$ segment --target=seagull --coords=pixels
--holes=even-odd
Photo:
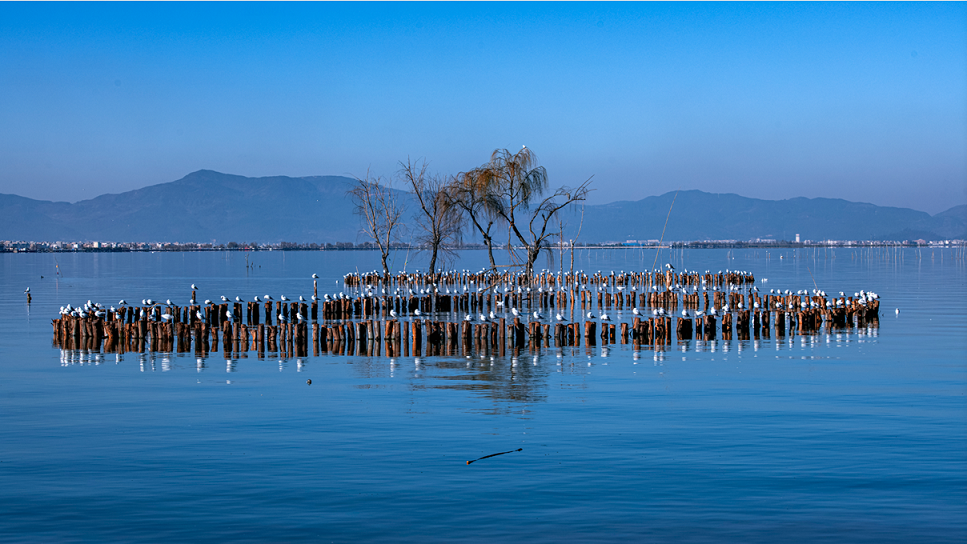
[[[191,289],[193,290],[197,290],[197,288],[195,284],[191,284]]]
[[[240,296],[236,296],[235,299],[236,302],[241,303],[242,301],[241,297]]]
[[[419,316],[421,316],[422,315],[420,310],[419,309],[415,309],[414,311],[414,315]]]
[[[491,320],[495,320],[497,317],[494,311],[490,311],[489,316],[489,317]]]
[[[515,308],[511,308],[511,313],[516,317],[520,316],[519,315],[519,311]]]
[[[586,315],[586,318],[589,319],[594,319],[594,315],[593,314],[591,311],[588,311]]]
[[[222,302],[228,302],[228,298],[225,296],[223,295],[219,298],[221,298]]]
[[[634,309],[633,307],[632,313],[637,316],[641,314],[636,306]]]
[[[318,274],[314,273],[313,273],[311,277],[314,279],[318,279],[319,278]]]
[[[539,313],[540,312],[534,311],[532,315],[534,320],[540,320],[541,318],[541,317]]]
[[[207,298],[204,302],[205,305],[211,305],[212,303],[212,301],[208,299]]]
[[[606,313],[602,313],[600,317],[600,320],[605,321],[609,321],[610,319],[610,318]]]
[[[27,287],[24,292],[25,293],[29,293],[30,291],[30,287]]]

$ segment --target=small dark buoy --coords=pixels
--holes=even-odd
[[[309,379],[306,381],[307,385],[311,385],[312,382],[311,379]]]

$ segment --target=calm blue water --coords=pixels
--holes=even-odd
[[[661,260],[692,269],[752,270],[765,288],[876,291],[883,299],[879,327],[849,332],[743,341],[690,342],[659,353],[626,345],[548,349],[515,357],[351,357],[331,355],[282,360],[276,353],[228,360],[218,351],[199,363],[193,355],[63,353],[51,345],[51,320],[61,305],[147,298],[188,301],[191,283],[200,284],[199,297],[311,294],[311,273],[321,274],[320,291],[336,292],[343,273],[377,267],[377,255],[366,252],[263,252],[250,254],[255,268],[246,272],[244,253],[1,255],[0,263],[0,542],[315,541],[384,541],[965,542],[967,531],[967,268],[953,250],[835,250],[708,250],[664,253]],[[651,269],[656,253],[638,250],[580,251],[574,266],[590,272]],[[480,268],[486,255],[466,251],[458,267]],[[420,267],[422,256],[396,255],[393,268]],[[523,450],[473,463],[470,459],[519,448]],[[24,303],[30,285],[34,303]]]

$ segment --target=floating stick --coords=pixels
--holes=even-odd
[[[522,451],[522,448],[518,448],[517,450],[511,450],[509,451],[496,453],[484,456],[474,460],[467,461],[467,466],[474,462],[477,461],[496,456],[515,452]]]

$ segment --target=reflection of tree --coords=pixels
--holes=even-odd
[[[418,377],[408,379],[407,386],[410,391],[428,390],[445,390],[469,392],[475,396],[493,401],[492,413],[501,413],[520,410],[520,404],[545,402],[548,378],[551,372],[546,366],[546,361],[533,366],[531,353],[522,353],[515,364],[511,356],[480,359],[479,354],[469,359],[446,356],[428,356],[420,358],[420,368]],[[351,364],[353,374],[364,381],[376,381],[389,378],[391,365],[385,357],[354,356],[346,359],[347,364]],[[403,357],[396,359],[397,380],[412,370],[414,357]],[[374,388],[382,388],[384,384],[370,385]],[[356,388],[371,388],[357,384]]]
[[[436,358],[423,362],[427,366],[432,366],[443,372],[439,374],[431,374],[426,377],[439,381],[427,387],[431,388],[474,392],[480,396],[502,403],[533,403],[546,401],[547,380],[549,372],[542,364],[531,365],[531,355],[523,354],[514,365],[512,357],[477,359],[460,359]]]

